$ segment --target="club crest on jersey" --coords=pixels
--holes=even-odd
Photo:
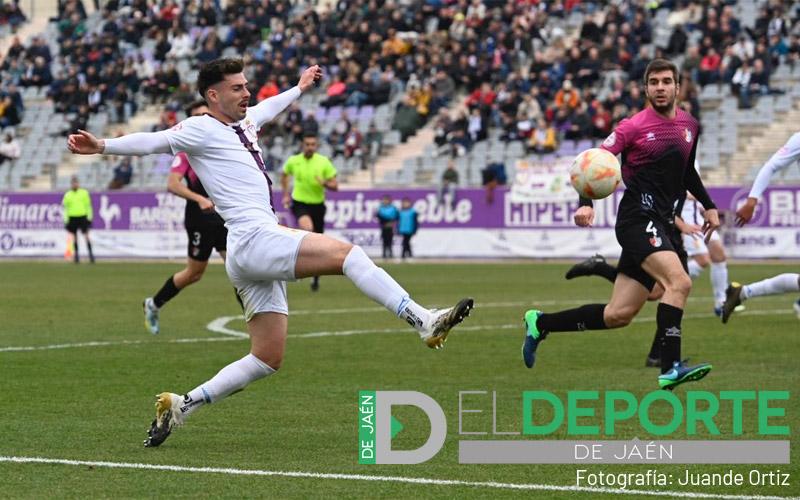
[[[687,143],[691,143],[692,139],[692,133],[687,127],[685,130],[685,139]]]
[[[654,133],[652,132],[648,132],[646,136],[646,139],[648,142],[655,141],[656,138]]]
[[[662,244],[662,240],[659,236],[654,236],[649,239],[650,244],[655,248],[659,248]]]

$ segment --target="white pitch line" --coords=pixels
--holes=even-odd
[[[72,348],[119,346],[150,344],[150,340],[120,340],[118,341],[96,341],[35,346],[20,346],[0,347],[0,353],[7,352],[20,352],[63,349]],[[248,338],[247,333],[227,328],[225,325],[230,321],[243,318],[239,316],[230,316],[216,319],[207,325],[208,329],[216,333],[223,333],[226,337],[207,337],[172,339],[161,342],[168,343],[196,343],[240,340]],[[383,334],[406,333],[411,332],[407,326],[400,328],[343,330],[339,331],[321,331],[288,335],[290,339],[318,338],[372,334]],[[470,332],[496,330],[521,329],[521,322],[493,325],[465,325],[457,327],[459,332]],[[751,310],[735,314],[738,316],[759,316],[793,314],[795,312],[785,309]],[[716,317],[711,313],[691,313],[684,315],[684,319],[699,319]],[[656,317],[636,317],[633,322],[638,323],[655,321]]]
[[[581,305],[589,303],[601,303],[607,301],[608,296],[602,298],[576,299],[562,299],[556,300],[552,299],[542,300],[534,299],[522,301],[518,301],[477,303],[476,305],[481,308],[527,307],[536,306],[567,305]],[[290,310],[290,316],[316,314],[344,314],[374,312],[383,312],[387,309],[377,306],[371,307],[350,308],[328,309],[320,309]],[[711,302],[715,299],[710,296],[699,296],[691,298],[690,302]]]
[[[754,495],[735,495],[677,491],[639,490],[612,488],[552,485],[548,484],[485,482],[397,476],[387,476],[335,473],[320,473],[297,471],[279,471],[209,467],[197,467],[140,463],[74,460],[38,457],[0,456],[0,462],[13,463],[25,463],[98,467],[120,469],[131,469],[212,474],[220,474],[246,476],[263,476],[336,480],[347,480],[445,486],[456,486],[476,488],[552,491],[620,495],[667,496],[683,498],[701,498],[731,500],[757,499],[762,500],[783,500],[790,497]]]
[[[233,320],[244,320],[243,316],[239,315],[237,316],[226,316],[217,318],[209,323],[206,327],[209,331],[240,338],[249,338],[249,333],[229,329],[226,327],[227,323]]]
[[[36,346],[22,346],[0,347],[0,352],[20,352],[63,349],[72,348],[95,347],[118,346],[152,344],[152,341],[142,340],[121,340],[117,341],[98,341],[75,343],[56,344]],[[189,343],[220,342],[224,341],[241,340],[237,337],[232,337],[211,337],[189,338],[171,339],[161,343]]]

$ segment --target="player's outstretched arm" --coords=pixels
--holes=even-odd
[[[259,126],[272,120],[284,110],[304,92],[311,88],[318,79],[322,78],[322,70],[317,64],[304,70],[301,76],[297,86],[283,92],[277,95],[264,100],[249,110]]]
[[[773,175],[789,166],[800,159],[800,133],[795,133],[784,146],[775,153],[762,167],[759,171],[753,184],[747,199],[743,205],[736,212],[736,216],[735,221],[737,226],[741,227],[751,220],[759,200],[770,183]]]
[[[301,92],[305,92],[312,87],[316,82],[322,78],[322,70],[318,65],[314,65],[304,70],[302,74],[298,83],[298,87],[300,88]]]
[[[68,136],[67,145],[68,149],[74,154],[82,154],[86,155],[93,154],[99,154],[103,152],[105,146],[103,140],[97,138],[92,134],[83,130],[78,130],[78,134],[71,134]]]
[[[157,153],[171,153],[169,142],[165,131],[150,133],[135,133],[112,139],[99,139],[89,132],[78,129],[78,133],[69,135],[67,142],[68,149],[74,154],[108,154],[132,156],[139,156]]]

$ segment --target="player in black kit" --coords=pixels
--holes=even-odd
[[[615,229],[617,238],[622,250],[612,296],[608,304],[590,304],[574,309],[553,313],[546,313],[533,309],[526,312],[524,319],[526,328],[522,359],[529,368],[533,366],[538,345],[551,332],[610,329],[627,326],[641,309],[658,281],[665,290],[657,309],[657,337],[660,342],[662,370],[658,380],[660,388],[671,389],[682,383],[701,379],[712,369],[709,363],[686,367],[681,361],[681,321],[686,300],[691,289],[691,280],[686,270],[686,255],[674,219],[680,212],[687,190],[705,207],[703,231],[707,241],[719,224],[718,213],[694,166],[700,124],[688,113],[676,107],[676,101],[679,85],[677,67],[665,59],[655,59],[647,67],[644,80],[649,107],[628,119],[621,121],[601,147],[622,157],[622,174],[626,189],[619,207]],[[583,227],[590,226],[595,218],[591,200],[582,199],[574,217],[576,224]]]
[[[184,288],[200,280],[205,272],[212,250],[216,249],[220,256],[225,260],[227,232],[223,220],[214,209],[214,205],[188,161],[186,154],[181,152],[174,158],[168,181],[168,190],[186,200],[185,219],[184,223],[188,238],[188,255],[186,267],[170,277],[153,297],[146,298],[143,304],[146,328],[153,334],[159,334],[159,309]],[[186,110],[187,116],[200,116],[208,111],[205,101],[198,101],[188,106]]]

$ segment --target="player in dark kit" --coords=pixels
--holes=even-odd
[[[152,297],[145,298],[143,306],[146,328],[153,334],[159,334],[159,309],[184,288],[200,280],[205,272],[212,250],[216,249],[220,256],[225,260],[227,232],[223,220],[216,211],[203,186],[188,161],[186,154],[181,152],[174,158],[168,181],[168,190],[186,200],[185,219],[184,224],[188,238],[188,257],[186,267],[169,278],[158,292]],[[187,116],[201,116],[209,111],[204,101],[198,101],[189,105],[186,110]]]
[[[705,208],[703,232],[707,242],[714,230],[719,227],[718,213],[694,167],[698,136],[698,122],[688,113],[676,107],[676,99],[679,87],[677,67],[666,59],[655,59],[647,67],[644,80],[649,107],[630,118],[622,121],[601,146],[614,154],[622,154],[622,174],[626,189],[619,206],[615,231],[622,250],[612,296],[608,304],[590,304],[574,309],[549,314],[536,310],[527,311],[524,318],[526,329],[522,353],[526,366],[533,367],[537,346],[551,332],[598,330],[627,326],[639,312],[657,283],[665,289],[657,310],[657,336],[660,341],[661,375],[657,378],[660,388],[671,389],[682,383],[701,379],[712,369],[709,363],[686,367],[681,361],[681,321],[686,300],[691,289],[691,280],[687,272],[687,259],[674,218],[680,213],[687,189]],[[594,215],[591,200],[582,199],[574,217],[576,224],[584,227],[592,225]]]

